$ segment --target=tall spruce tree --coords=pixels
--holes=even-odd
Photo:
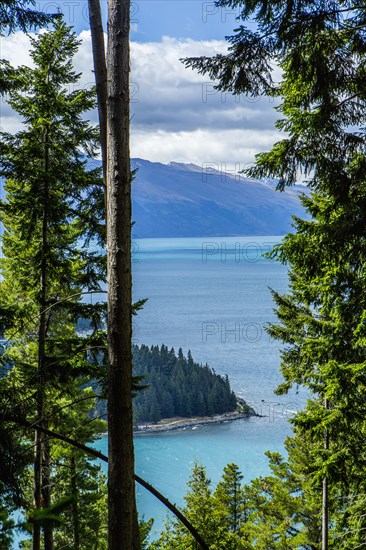
[[[95,153],[99,134],[82,116],[95,105],[94,90],[74,90],[80,77],[73,71],[72,58],[78,47],[76,36],[59,20],[53,30],[31,40],[34,69],[23,67],[14,73],[17,85],[9,96],[9,104],[23,119],[24,128],[15,135],[3,134],[0,150],[1,175],[5,178],[6,197],[1,206],[1,217],[5,228],[2,245],[4,257],[1,261],[2,280],[0,286],[2,327],[8,340],[1,360],[8,370],[1,383],[14,389],[16,398],[12,405],[18,407],[17,414],[23,414],[44,426],[52,424],[53,404],[58,395],[74,391],[75,380],[94,371],[93,351],[106,343],[100,328],[105,309],[104,304],[81,302],[81,294],[100,291],[100,285],[105,279],[105,256],[98,252],[105,240],[103,185],[100,170],[87,170],[87,157]],[[36,429],[34,469],[34,508],[49,507],[51,503],[50,442]],[[82,336],[76,332],[78,319],[89,319],[90,331]],[[44,530],[44,548],[53,548],[52,529],[46,524]],[[39,524],[34,521],[33,548],[37,550],[41,544]],[[4,414],[9,412],[10,401],[3,403]]]
[[[224,525],[229,527],[229,531],[235,534],[239,531],[242,523],[245,519],[245,497],[241,485],[243,477],[237,465],[230,462],[224,469],[222,479],[217,486],[214,495],[221,507],[221,515]]]
[[[19,29],[25,32],[45,25],[54,19],[55,15],[37,11],[35,1],[11,1],[0,1],[0,37],[13,32]],[[7,460],[8,456],[14,457],[17,453],[17,459],[16,464],[22,469],[24,466],[26,454],[23,448],[16,449],[19,438],[19,434],[9,433],[7,425],[3,422],[0,428],[0,439],[2,447],[1,455],[4,459],[4,463],[1,468],[2,475],[0,482],[2,484],[1,495],[5,496],[10,479],[14,480],[18,478],[15,463],[11,467],[11,471],[9,471],[9,466],[11,461]],[[12,529],[13,523],[9,518],[9,514],[16,504],[17,499],[13,495],[4,507],[0,503],[0,514],[1,518],[0,523],[5,526],[1,533],[3,546],[9,543],[12,537]],[[15,84],[14,71],[12,67],[4,60],[0,60],[0,94],[4,94],[13,88]]]
[[[342,548],[341,543],[347,540],[352,527],[346,523],[356,519],[348,513],[347,517],[343,515],[342,526],[339,522],[339,514],[344,515],[346,503],[363,490],[364,485],[362,472],[365,466],[364,436],[365,426],[365,406],[363,397],[366,387],[364,337],[365,299],[364,265],[366,261],[364,228],[365,220],[365,182],[356,181],[351,189],[338,199],[319,192],[303,200],[313,217],[312,221],[295,220],[296,234],[287,236],[274,253],[279,260],[290,264],[290,288],[286,295],[274,294],[280,324],[271,326],[269,330],[273,337],[280,339],[286,346],[282,353],[282,370],[285,380],[278,390],[281,394],[294,385],[301,384],[309,388],[314,397],[309,400],[306,409],[292,419],[297,431],[308,435],[312,443],[316,466],[313,472],[314,485],[323,480],[323,508],[327,503],[327,510],[323,510],[323,522],[328,513],[328,498],[330,489],[339,504],[330,503],[331,508],[338,511],[338,524],[336,528],[340,537],[335,547]],[[328,522],[323,527],[323,548],[327,546]],[[330,518],[329,524],[335,525],[335,518]]]

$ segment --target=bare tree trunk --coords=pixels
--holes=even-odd
[[[108,269],[108,339],[109,361],[108,426],[109,454],[108,486],[109,520],[109,550],[134,550],[139,547],[135,526],[136,512],[134,474],[133,423],[132,414],[132,284],[131,261],[131,184],[129,138],[129,25],[130,0],[110,0],[108,19],[108,51],[107,64],[108,86],[107,113],[108,143],[107,174],[107,243]]]
[[[107,186],[107,127],[107,68],[106,64],[104,36],[100,4],[99,0],[88,0],[89,10],[89,17],[91,32],[94,68],[98,106],[101,146],[104,185]],[[140,541],[137,510],[135,506],[133,524],[134,536],[134,550],[140,549]],[[107,213],[107,192],[105,201]]]
[[[75,457],[73,454],[71,457],[71,490],[74,500],[72,506],[73,530],[73,550],[80,550],[80,527],[78,505],[78,491],[76,479],[76,464]]]
[[[36,430],[35,435],[35,446],[34,469],[33,481],[34,483],[34,505],[36,509],[40,509],[42,505],[41,486],[41,473],[42,451],[42,433],[38,430]],[[40,550],[40,537],[41,533],[39,524],[35,523],[33,526],[33,539],[32,546],[33,550]],[[37,413],[39,412],[41,403],[38,394],[37,401]],[[39,395],[39,380],[38,385],[37,392]]]
[[[328,481],[325,475],[322,484],[322,550],[328,550],[329,540],[329,518],[328,485]],[[327,450],[329,449],[329,435],[327,431],[325,431],[324,438],[324,449]],[[328,410],[328,401],[325,397],[324,402],[324,408]]]
[[[104,35],[101,12],[100,4],[99,0],[88,0],[89,12],[89,17],[92,43],[93,59],[96,87],[101,145],[101,150],[103,170],[103,180],[106,187],[107,155],[107,71],[105,55],[105,48]]]
[[[44,386],[45,364],[46,324],[46,312],[47,280],[47,261],[46,256],[48,243],[47,238],[48,212],[47,206],[49,190],[48,186],[47,175],[49,167],[48,131],[46,129],[45,138],[45,142],[44,167],[46,180],[44,182],[43,210],[42,221],[40,283],[39,318],[38,337],[38,360],[37,383],[36,410],[40,425],[44,426],[43,415],[44,417]],[[42,433],[36,429],[36,434],[34,472],[34,504],[37,509],[42,508],[44,495],[42,490],[43,458],[44,445]],[[33,550],[40,550],[40,526],[34,523],[33,532]]]
[[[44,507],[49,507],[51,504],[51,463],[50,444],[50,440],[46,437],[43,442],[42,474],[42,498]],[[45,550],[53,550],[53,531],[52,526],[46,525],[44,528],[44,546]],[[44,425],[47,429],[48,423],[46,421]]]

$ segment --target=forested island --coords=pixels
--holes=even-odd
[[[189,350],[186,358],[180,348],[177,355],[174,348],[169,349],[166,345],[157,346],[133,345],[133,354],[134,375],[139,387],[134,399],[134,427],[148,423],[157,424],[161,419],[208,417],[233,413],[239,409],[241,416],[249,416],[255,414],[252,408],[236,396],[230,386],[228,376],[221,376],[206,364],[202,365],[194,361]],[[104,414],[106,407],[104,400],[98,406],[98,414]]]

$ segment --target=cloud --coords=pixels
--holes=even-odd
[[[190,39],[182,40],[163,36],[162,42],[146,43],[133,43],[131,56],[132,68],[132,107],[135,127],[153,126],[157,129],[174,132],[181,131],[194,131],[200,128],[219,128],[223,130],[238,128],[259,129],[273,128],[275,117],[273,110],[274,104],[267,99],[256,99],[224,93],[214,89],[214,84],[206,77],[190,69],[186,69],[179,58],[195,56],[210,56],[227,51],[227,44],[222,41],[195,41]]]
[[[0,37],[0,59],[7,59],[12,65],[16,66],[22,65],[33,66],[33,62],[29,54],[30,47],[31,43],[30,42],[29,36],[21,32],[17,32],[5,37],[4,36]]]
[[[253,163],[255,155],[259,152],[268,150],[279,137],[276,131],[260,132],[253,130],[228,129],[224,132],[214,129],[199,129],[192,131],[170,132],[159,130],[154,132],[138,131],[132,133],[131,142],[131,150],[132,156],[165,163],[173,160],[178,162],[193,163],[200,166],[209,164],[218,165],[224,170],[229,171],[233,170],[237,171],[249,166]]]
[[[205,55],[210,56],[227,51],[227,45],[224,41],[216,40],[201,41],[163,37],[160,42],[131,42],[131,155],[154,161],[166,162],[171,161],[202,163],[207,162],[247,163],[253,161],[256,153],[268,149],[280,137],[274,125],[277,116],[273,101],[267,98],[253,99],[243,96],[237,96],[217,91],[207,77],[200,75],[195,71],[185,68],[179,58]],[[1,57],[8,59],[15,65],[30,64],[29,49],[29,39],[22,33],[15,34],[1,39]],[[82,43],[75,58],[75,71],[82,73],[81,86],[91,86],[93,82],[91,38],[89,31],[82,31],[79,37]],[[3,130],[14,131],[20,127],[20,122],[8,106],[1,103],[1,126]],[[97,122],[97,112],[87,113],[92,122]]]

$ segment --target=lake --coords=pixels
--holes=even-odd
[[[136,467],[138,474],[152,484],[175,503],[182,505],[190,470],[195,461],[203,463],[213,484],[217,484],[225,464],[235,462],[241,469],[246,481],[269,472],[265,450],[284,452],[284,439],[290,432],[288,418],[303,405],[306,396],[303,392],[277,397],[273,391],[281,380],[279,343],[271,340],[264,328],[268,322],[275,321],[274,306],[269,288],[282,292],[287,289],[287,268],[262,256],[281,240],[275,237],[236,237],[176,239],[143,239],[133,242],[134,300],[148,298],[148,302],[134,321],[134,344],[167,345],[177,351],[181,346],[185,354],[191,349],[194,361],[206,363],[218,373],[228,375],[235,392],[253,406],[258,413],[266,416],[216,425],[198,426],[175,432],[139,435],[135,439]],[[138,488],[138,508],[141,515],[155,518],[155,535],[162,527],[166,511],[159,502],[142,488]],[[95,444],[106,453],[107,441],[103,438]]]

